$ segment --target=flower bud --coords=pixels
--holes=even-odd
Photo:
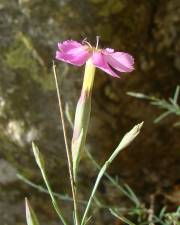
[[[90,58],[86,63],[83,85],[80,98],[79,99],[76,109],[74,124],[73,132],[72,145],[72,152],[73,168],[77,168],[75,169],[74,170],[74,177],[76,177],[76,174],[78,166],[85,144],[89,123],[91,108],[91,98],[92,90],[94,79],[95,71],[95,67],[92,62]]]

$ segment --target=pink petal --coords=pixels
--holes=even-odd
[[[59,41],[58,46],[58,47],[60,51],[68,53],[68,51],[73,49],[76,48],[83,46],[82,45],[82,44],[76,41],[70,40],[66,40],[68,41],[65,41],[61,43]]]
[[[71,55],[65,54],[59,51],[57,51],[56,54],[56,59],[72,64],[78,66],[82,66],[88,59],[90,57],[90,53],[88,52],[81,52],[81,54],[75,55]]]
[[[114,53],[114,49],[108,48],[107,49],[106,47],[105,52],[110,53]]]
[[[114,77],[120,78],[119,77],[108,65],[106,60],[104,56],[101,52],[94,52],[92,58],[93,64],[97,67],[104,71],[108,74]]]
[[[122,52],[116,52],[111,54],[107,54],[107,53],[106,51],[105,56],[106,60],[109,65],[115,69],[121,72],[130,72],[134,70],[134,66],[133,68],[134,63],[134,59],[133,58],[130,54]]]
[[[78,66],[80,66],[84,64],[90,56],[91,55],[88,50],[87,46],[81,44],[75,41],[69,40],[70,41],[65,41],[62,43],[58,43],[59,52],[58,50],[56,53],[56,59],[72,64]]]

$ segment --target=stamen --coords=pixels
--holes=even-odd
[[[100,36],[96,36],[96,49],[98,49],[99,42]]]
[[[83,44],[87,41],[87,37],[86,37],[82,40],[82,44]]]
[[[87,41],[86,42],[87,38],[85,38],[82,42],[82,44],[86,44],[91,48],[92,48],[91,44]]]

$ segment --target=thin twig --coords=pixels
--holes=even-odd
[[[56,71],[54,61],[53,62],[53,70],[55,82],[57,94],[59,107],[60,117],[62,125],[64,138],[66,151],[67,158],[68,162],[68,166],[70,179],[71,186],[73,199],[74,206],[74,210],[76,222],[76,225],[79,225],[78,211],[77,202],[77,198],[75,184],[73,176],[72,167],[73,169],[72,162],[71,152],[68,145],[67,136],[67,134],[66,129],[64,116],[62,102],[61,95],[60,93],[58,84]]]

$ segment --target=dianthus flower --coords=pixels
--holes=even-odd
[[[68,41],[60,42],[58,44],[58,51],[56,51],[56,59],[59,60],[72,64],[76,66],[81,66],[85,64],[89,59],[91,59],[92,63],[95,67],[99,68],[108,74],[114,77],[119,77],[118,73],[130,72],[134,69],[133,64],[134,66],[134,61],[133,57],[129,54],[124,52],[115,52],[113,49],[109,48],[102,49],[98,48],[98,42],[96,47],[92,47],[88,42],[84,41],[83,40],[82,44],[76,41],[72,40],[66,40]]]
[[[80,97],[77,104],[74,122],[72,142],[71,143],[72,158],[73,164],[73,172],[74,180],[76,183],[77,171],[79,162],[85,147],[86,138],[89,124],[91,108],[91,98],[94,79],[96,67],[104,71],[108,74],[114,77],[120,77],[118,73],[131,72],[134,68],[134,59],[130,54],[122,52],[116,52],[112,49],[109,48],[103,49],[98,48],[99,37],[97,37],[96,47],[93,47],[85,40],[81,43],[71,40],[66,41],[58,43],[58,51],[56,51],[56,59],[72,64],[76,66],[81,66],[86,63],[85,67],[83,83]]]

